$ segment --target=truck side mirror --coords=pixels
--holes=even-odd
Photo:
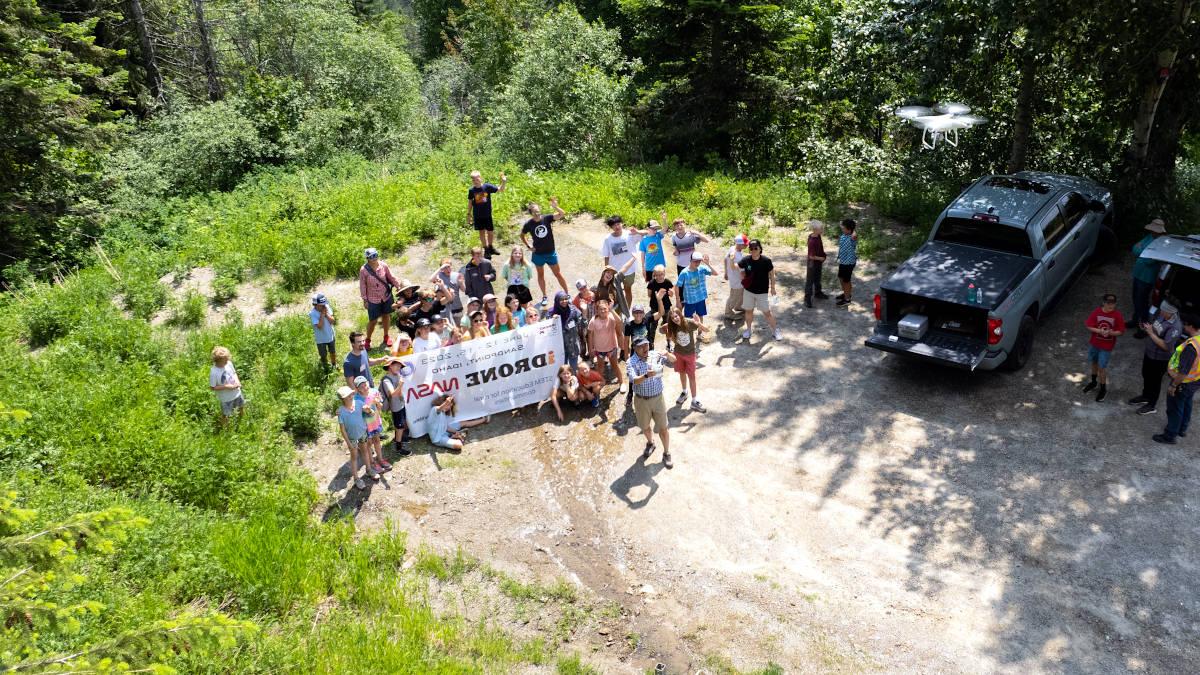
[[[1090,210],[1093,211],[1103,213],[1106,209],[1106,205],[1101,201],[1096,199],[1092,199],[1088,205]]]

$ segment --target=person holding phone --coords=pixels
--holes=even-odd
[[[665,362],[674,363],[674,356],[670,354],[662,354],[650,351],[649,340],[643,337],[635,340],[632,353],[627,363],[627,374],[634,393],[634,410],[637,423],[647,441],[642,456],[643,461],[649,459],[656,449],[653,433],[656,433],[663,446],[663,466],[668,469],[674,468],[669,448],[669,434],[666,407],[663,397],[662,375]]]

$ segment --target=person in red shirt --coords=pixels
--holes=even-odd
[[[1087,393],[1098,388],[1096,402],[1104,401],[1107,393],[1107,368],[1116,343],[1116,338],[1125,332],[1125,324],[1122,314],[1116,309],[1117,297],[1109,292],[1102,297],[1102,305],[1091,313],[1085,322],[1085,326],[1090,334],[1088,359],[1091,366],[1091,378],[1082,390]]]
[[[810,225],[811,231],[807,241],[807,264],[804,300],[806,308],[813,308],[813,298],[822,299],[829,298],[821,289],[821,279],[823,264],[826,258],[822,237],[823,225],[822,221],[813,221]]]

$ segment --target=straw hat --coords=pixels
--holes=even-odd
[[[1146,225],[1144,229],[1155,234],[1165,234],[1166,230],[1164,221],[1160,218],[1156,218]]]

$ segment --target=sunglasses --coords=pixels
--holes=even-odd
[[[479,319],[475,319],[474,318],[473,323],[486,323],[486,319],[480,318]]]

